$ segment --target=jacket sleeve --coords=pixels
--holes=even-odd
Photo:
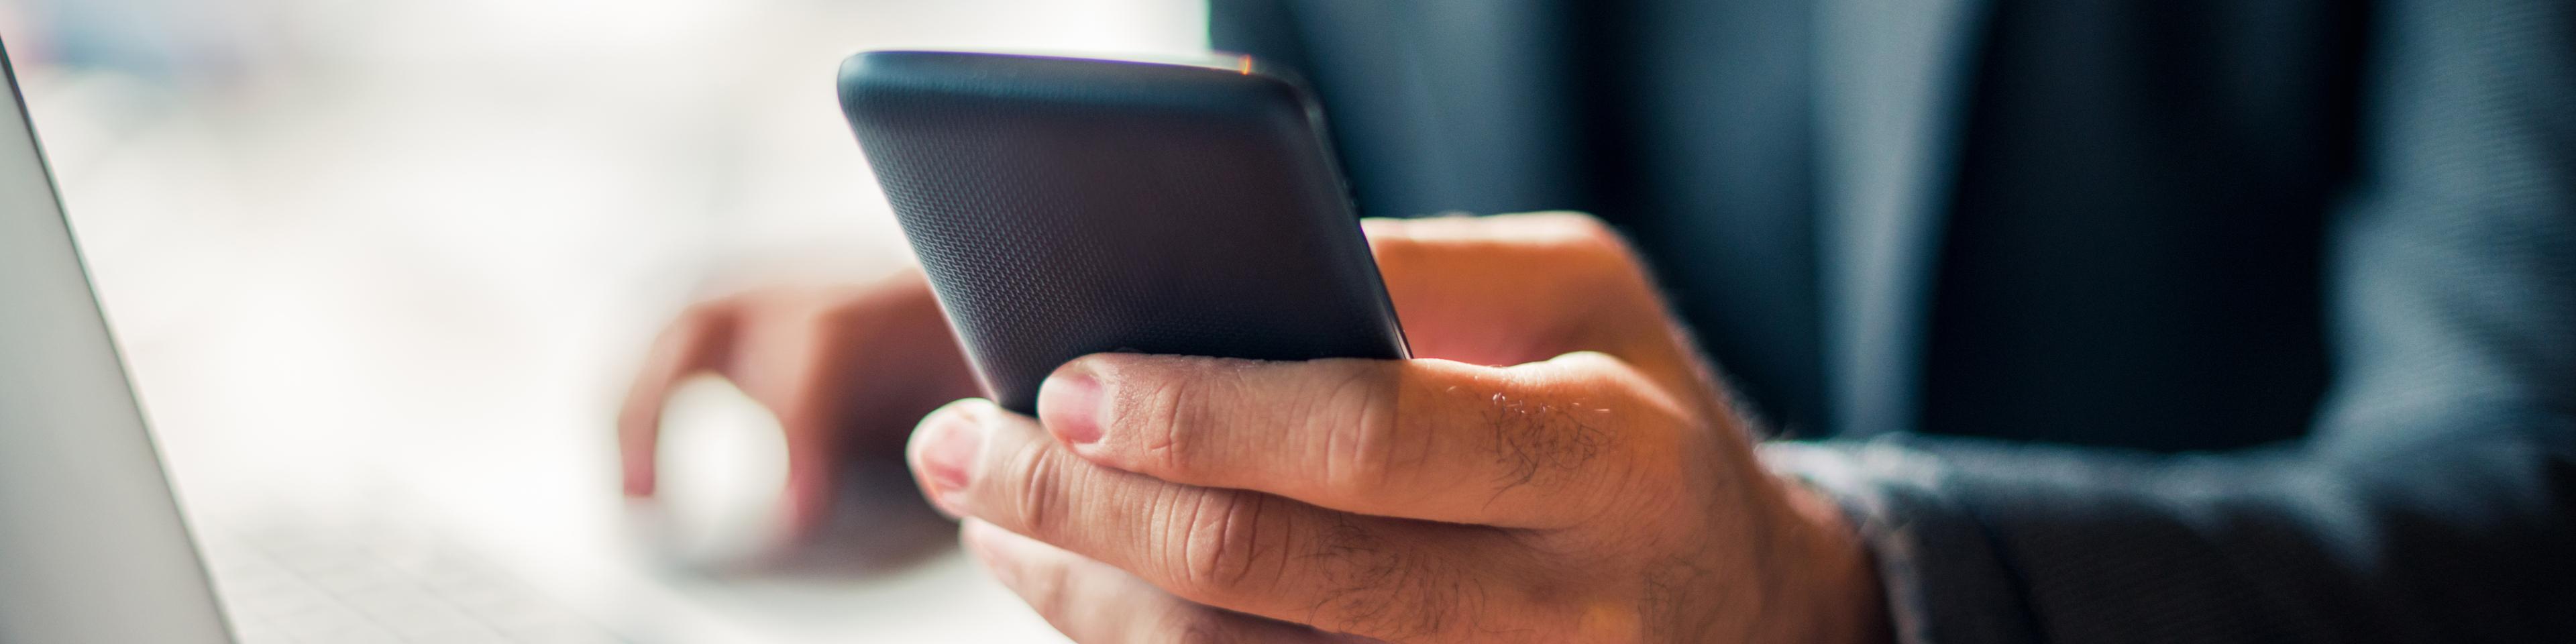
[[[2367,119],[2358,191],[2330,227],[2327,276],[2335,382],[2307,440],[2245,452],[2163,456],[1911,436],[1850,443],[1765,445],[1767,461],[1840,497],[1874,546],[1904,640],[1912,642],[2437,641],[2565,641],[2576,636],[2576,335],[2576,3],[2559,0],[2392,0],[2383,3],[2366,94]]]

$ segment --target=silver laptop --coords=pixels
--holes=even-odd
[[[378,521],[364,537],[318,533],[308,525],[280,531],[256,526],[209,526],[202,535],[231,545],[203,558],[176,501],[81,262],[5,53],[0,51],[0,74],[5,74],[11,95],[0,113],[0,643],[86,644],[242,642],[595,642],[615,639],[521,587],[470,555],[406,546],[406,561],[385,561],[381,544],[388,539],[435,540],[436,536],[390,535]],[[225,580],[225,602],[218,602],[214,577]]]
[[[7,70],[11,96],[0,119],[0,545],[0,642],[226,642],[228,630],[170,489],[62,216],[56,192],[18,95],[14,70]]]

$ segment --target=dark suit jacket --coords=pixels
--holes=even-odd
[[[1363,211],[1380,216],[1570,208],[1595,211],[1634,237],[1711,354],[1772,428],[1818,440],[1767,444],[1770,461],[1840,495],[1876,546],[1904,634],[1918,641],[2423,641],[2576,639],[2576,223],[2576,2],[2532,0],[1212,0],[1212,42],[1300,69],[1324,103]]]

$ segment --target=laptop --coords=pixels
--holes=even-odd
[[[223,560],[201,557],[143,418],[71,235],[11,67],[0,51],[0,69],[12,93],[0,118],[0,642],[131,643],[295,642],[597,642],[617,639],[566,611],[547,612],[509,577],[461,555],[445,554],[412,566],[376,560],[385,531],[335,543],[306,529],[294,534],[248,534]],[[218,568],[243,591],[227,612],[210,572]]]
[[[227,642],[229,630],[172,494],[60,210],[56,192],[18,95],[15,74],[0,53],[0,73],[7,73],[11,96],[0,119],[0,545],[0,631],[0,642]]]

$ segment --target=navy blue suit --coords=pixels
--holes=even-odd
[[[1901,633],[1913,641],[2531,641],[2576,639],[2576,2],[2542,0],[1211,0],[1212,42],[1299,69],[1324,103],[1363,211],[1379,216],[1574,208],[1598,213],[1634,238],[1720,368],[1779,439],[1763,447],[1770,462],[1835,493],[1863,526],[1881,562]]]

